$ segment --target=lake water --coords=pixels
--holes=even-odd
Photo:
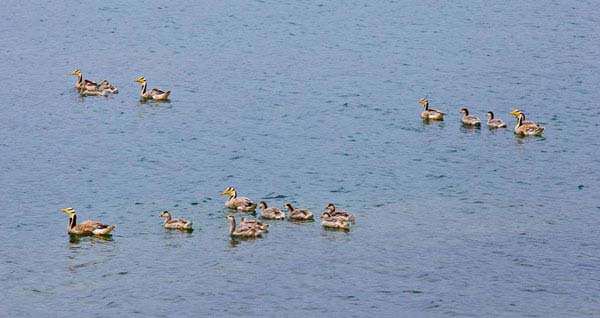
[[[76,312],[91,317],[255,316],[278,317],[600,317],[600,109],[600,9],[595,1],[511,1],[506,3],[417,1],[214,1],[182,4],[151,1],[131,5],[119,1],[31,3],[8,0],[0,13],[1,57],[0,148],[0,241],[0,317],[63,317]],[[233,185],[240,195],[281,207],[287,202],[319,212],[330,202],[356,214],[356,224],[349,233],[324,230],[319,223],[271,222],[271,230],[263,239],[240,241],[229,238],[222,190]],[[464,106],[483,118],[490,109],[514,127],[509,111],[517,107],[546,127],[543,137],[517,138],[510,129],[494,131],[461,127],[458,110]],[[68,238],[63,207],[76,207],[80,220],[91,219],[118,225],[111,240]],[[68,74],[78,67],[86,78],[112,81],[121,93],[110,97],[80,97],[74,89],[75,77]],[[144,75],[152,87],[172,90],[171,103],[139,103],[137,77]],[[191,233],[165,231],[158,216],[164,209],[193,220],[197,230]],[[421,97],[448,114],[445,122],[426,124],[419,118]]]

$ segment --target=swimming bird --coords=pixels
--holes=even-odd
[[[225,218],[229,220],[230,226],[229,232],[230,236],[235,237],[261,237],[263,233],[264,232],[260,230],[255,228],[249,227],[236,227],[236,222],[235,218],[232,214],[228,214]]]
[[[283,206],[289,211],[289,219],[292,220],[314,220],[314,216],[312,212],[306,209],[302,208],[294,208],[291,204],[287,203]]]
[[[419,99],[419,103],[423,105],[424,109],[422,113],[421,112],[421,116],[423,119],[430,120],[443,121],[445,113],[434,109],[429,109],[429,101],[424,98]]]
[[[285,219],[285,214],[279,209],[275,207],[268,207],[266,202],[262,200],[259,204],[259,206],[262,210],[261,212],[261,216],[266,219],[270,219],[281,220]]]
[[[500,119],[498,119],[494,118],[494,114],[492,111],[488,111],[487,114],[487,119],[488,117],[487,124],[489,128],[506,128],[507,126],[507,124]]]
[[[355,222],[355,216],[345,211],[339,210],[338,211],[333,203],[329,203],[325,208],[324,212],[321,216],[321,218],[335,218],[350,222]]]
[[[461,119],[462,123],[466,125],[476,126],[480,126],[481,125],[481,121],[477,116],[473,115],[469,115],[469,112],[467,108],[462,108],[460,111],[463,115]]]
[[[247,212],[255,212],[257,205],[253,201],[248,198],[244,197],[237,197],[237,192],[233,187],[229,187],[223,191],[221,195],[229,195],[229,197],[225,203],[226,208]]]
[[[168,100],[171,91],[164,91],[154,88],[150,91],[146,91],[147,87],[147,82],[146,80],[143,76],[136,79],[135,82],[141,83],[142,85],[140,95],[143,99],[145,99],[162,100],[160,101]]]
[[[85,79],[85,81],[82,77],[82,75],[81,70],[77,69],[73,71],[72,70],[71,75],[75,75],[78,77],[75,86],[76,89],[82,89],[86,87],[91,90],[91,89],[99,87],[98,86],[98,84],[92,81]]]
[[[77,224],[77,216],[75,210],[72,208],[62,208],[61,210],[66,213],[69,217],[67,232],[70,234],[81,235],[97,235],[95,236],[109,235],[110,233],[115,227],[114,225],[108,225],[95,221],[85,221]]]
[[[350,229],[350,224],[346,221],[342,219],[338,218],[329,217],[322,219],[321,225],[327,228],[339,229],[348,230]]]
[[[268,232],[270,225],[259,221],[254,219],[246,219],[245,217],[241,217],[240,223],[240,227],[249,227],[258,229],[263,231],[264,232]]]
[[[169,229],[190,230],[192,229],[193,222],[186,220],[182,218],[177,218],[173,219],[170,212],[165,210],[159,216],[165,218],[164,223],[164,227]]]
[[[536,123],[531,121],[527,121],[530,123],[525,123],[525,116],[522,112],[518,111],[511,112],[517,119],[517,124],[514,129],[514,133],[518,135],[527,136],[540,136],[544,130],[544,127],[540,126]]]
[[[119,92],[117,88],[116,88],[110,83],[106,80],[104,80],[100,83],[99,90],[106,93],[114,94],[118,94]]]

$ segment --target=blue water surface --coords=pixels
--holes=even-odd
[[[600,317],[600,109],[600,8],[594,1],[457,1],[213,1],[189,2],[55,1],[40,3],[6,0],[0,13],[0,84],[2,95],[0,103],[0,258],[0,317],[63,317],[74,314],[89,317],[189,317],[212,316],[327,317]],[[319,212],[330,202],[357,215],[351,232],[325,231],[318,220],[312,223],[270,222],[271,230],[262,240],[231,240],[221,192],[232,185],[240,195],[281,207],[287,202]],[[63,207],[76,207],[80,220],[93,219],[117,226],[110,241],[93,238],[69,239]],[[91,80],[109,79],[121,92],[117,96],[81,98],[74,89],[76,67]],[[510,124],[507,130],[471,129],[461,126],[458,111],[464,107],[483,118],[490,109]],[[546,128],[543,137],[518,138],[511,132],[515,120],[507,113],[517,107]],[[164,209],[193,220],[196,230],[190,234],[164,230],[158,215]],[[170,103],[139,102],[137,76],[145,76],[150,86],[172,91]],[[418,100],[424,97],[447,114],[445,122],[422,123]]]

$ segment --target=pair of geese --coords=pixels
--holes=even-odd
[[[77,76],[77,81],[75,87],[81,95],[86,96],[105,96],[108,94],[119,94],[119,90],[106,80],[104,80],[99,84],[90,80],[84,79],[80,70],[77,69],[73,71],[72,70],[71,75]]]
[[[525,115],[522,111],[515,109],[509,113],[517,118],[517,123],[514,129],[515,134],[523,136],[540,136],[545,128],[532,121],[525,121]],[[429,108],[429,101],[423,97],[418,102],[423,105],[424,110],[421,114],[421,117],[426,120],[432,120],[443,121],[445,113],[434,109]],[[476,115],[470,115],[467,108],[463,108],[459,111],[463,114],[461,120],[463,124],[470,126],[481,126],[481,121]],[[490,111],[487,114],[487,124],[489,128],[507,128],[507,124],[500,119],[494,118],[494,113]]]
[[[85,221],[78,223],[77,220],[77,215],[75,209],[69,207],[60,209],[67,214],[69,218],[67,230],[68,234],[81,235],[94,235],[98,236],[109,235],[115,227],[114,225],[109,225],[96,221]],[[169,211],[163,211],[159,216],[165,218],[164,224],[164,228],[184,230],[192,230],[193,223],[182,218],[173,219]]]
[[[269,225],[256,220],[248,220],[242,217],[239,227],[233,214],[228,214],[226,217],[230,223],[230,235],[236,237],[260,237],[263,233],[268,231]],[[337,210],[334,204],[331,203],[326,206],[325,210],[321,216],[322,220],[321,225],[327,228],[349,230],[350,224],[355,221],[355,217],[351,214],[345,211]],[[247,197],[239,197],[235,189],[230,186],[220,194],[229,196],[225,204],[227,208],[238,211],[252,213],[256,212],[257,204]],[[314,220],[314,214],[309,210],[302,208],[294,208],[291,204],[287,203],[283,207],[289,211],[289,220],[296,221],[310,221]],[[286,214],[276,207],[269,207],[265,201],[261,201],[258,206],[261,210],[261,216],[263,219],[282,220],[286,218]]]
[[[107,80],[103,80],[100,84],[94,82],[83,78],[81,71],[77,69],[71,72],[71,75],[77,76],[77,81],[74,87],[84,96],[107,96],[107,94],[118,94],[118,90],[111,84]],[[160,101],[164,101],[168,100],[171,91],[164,91],[154,88],[148,91],[147,88],[147,82],[144,76],[136,78],[135,82],[141,83],[141,88],[140,97],[145,100],[150,99]]]
[[[115,227],[114,225],[109,225],[96,221],[85,221],[78,223],[75,209],[69,207],[60,209],[69,216],[67,231],[69,234],[80,235],[93,235],[100,236],[109,235]],[[226,216],[230,223],[230,227],[229,234],[234,237],[260,237],[263,233],[268,231],[269,225],[256,220],[247,219],[242,217],[238,227],[233,213]],[[329,228],[348,230],[350,229],[350,222],[354,222],[354,216],[344,211],[336,210],[336,206],[330,203],[321,216],[323,226]],[[243,197],[238,197],[234,188],[229,187],[221,194],[230,196],[225,203],[226,208],[246,212],[254,212],[257,206],[254,202],[247,198]],[[183,218],[173,218],[169,211],[163,211],[159,216],[165,218],[163,226],[168,229],[175,229],[189,231],[193,229],[193,223]],[[314,220],[313,213],[307,209],[299,208],[294,208],[291,204],[287,203],[285,207],[290,213],[288,219],[298,221],[307,221]],[[267,206],[266,202],[260,201],[260,207],[262,210],[261,215],[263,219],[282,220],[286,218],[285,214],[277,208]]]

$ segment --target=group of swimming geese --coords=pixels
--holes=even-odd
[[[109,94],[118,94],[119,90],[106,80],[104,80],[99,84],[88,79],[84,79],[80,70],[76,69],[70,73],[78,78],[75,87],[82,96],[106,96]],[[141,88],[140,97],[144,100],[168,101],[171,91],[164,91],[154,88],[147,92],[147,80],[142,76],[134,80],[141,84]]]
[[[70,73],[78,77],[75,86],[82,96],[106,96],[109,94],[117,94],[119,90],[106,80],[104,80],[99,84],[83,78],[81,71],[77,69]],[[515,134],[525,136],[540,136],[545,128],[534,122],[525,120],[525,114],[521,111],[517,109],[510,112],[518,120],[514,129]],[[140,97],[145,100],[167,101],[171,91],[164,91],[154,88],[148,91],[146,79],[143,76],[138,78],[134,81],[141,84]],[[423,97],[418,103],[422,104],[424,109],[420,116],[425,120],[443,121],[445,113],[434,109],[429,108],[429,101]],[[463,114],[461,120],[464,125],[475,127],[480,127],[482,123],[480,119],[474,115],[470,115],[467,108],[463,108],[459,111]],[[494,113],[490,111],[487,114],[487,124],[489,128],[507,128],[507,124],[500,119],[494,117]]]
[[[523,136],[540,136],[545,128],[533,121],[526,121],[524,113],[517,108],[509,113],[516,117],[517,121],[514,131],[515,134]],[[425,120],[443,121],[445,113],[434,109],[429,108],[429,101],[423,97],[418,103],[422,104],[424,109],[420,116]],[[459,111],[463,114],[461,120],[465,126],[480,127],[482,124],[481,120],[475,115],[470,115],[467,108],[463,108]],[[507,124],[500,119],[494,117],[494,113],[490,111],[487,114],[487,124],[489,128],[507,128]]]
[[[78,235],[108,235],[116,226],[103,224],[96,221],[87,221],[78,223],[74,208],[64,208],[61,210],[69,216],[68,233]],[[268,231],[269,225],[254,219],[247,219],[242,217],[238,226],[234,214],[228,214],[226,218],[230,224],[229,235],[236,237],[261,237],[263,233]],[[70,73],[78,77],[75,88],[84,96],[104,96],[118,93],[118,89],[104,79],[100,84],[84,79],[80,70],[75,70]],[[329,203],[321,216],[322,220],[321,225],[327,228],[349,230],[351,225],[355,220],[354,216],[344,211],[337,210],[334,204]],[[255,213],[258,204],[245,197],[238,197],[234,188],[228,187],[221,195],[230,195],[225,204],[228,209],[245,212]],[[518,120],[514,129],[515,134],[525,136],[540,136],[545,128],[532,121],[526,121],[522,111],[516,109],[510,112]],[[142,85],[140,95],[141,99],[150,99],[160,101],[168,100],[170,92],[157,89],[147,90],[147,82],[143,76],[134,80]],[[192,230],[192,222],[182,218],[172,218],[170,211],[164,211],[159,216],[165,218],[164,227],[169,229]],[[295,208],[287,202],[283,207],[289,211],[288,219],[294,221],[314,221],[314,216],[312,212],[303,208]],[[286,218],[286,214],[276,207],[268,207],[266,201],[261,201],[259,205],[262,219],[277,220],[282,220]],[[443,121],[445,113],[434,109],[429,108],[429,101],[423,97],[419,102],[424,109],[420,116],[425,120]],[[461,120],[464,125],[475,127],[483,125],[478,116],[470,115],[467,108],[463,108],[459,111],[463,114]],[[507,124],[500,119],[494,118],[494,113],[490,111],[487,114],[487,124],[489,128],[506,128]]]
[[[72,235],[99,236],[108,236],[116,226],[104,224],[96,221],[86,221],[78,223],[76,213],[73,208],[64,208],[60,209],[67,214],[69,218],[67,232]],[[230,225],[229,231],[229,235],[233,237],[244,237],[248,238],[257,237],[262,237],[263,233],[268,232],[269,225],[255,219],[248,219],[241,217],[239,226],[233,214],[227,214],[225,218],[229,221]],[[335,205],[330,202],[326,207],[321,216],[322,220],[321,225],[326,228],[346,230],[350,230],[350,223],[355,223],[355,217],[347,212],[336,209]],[[235,188],[229,187],[221,194],[229,196],[225,204],[227,208],[232,210],[254,214],[256,212],[257,204],[250,199],[245,197],[238,197]],[[192,222],[183,218],[173,218],[169,211],[163,211],[159,216],[165,218],[163,226],[168,229],[175,229],[185,231],[191,231],[193,224]],[[287,218],[291,221],[301,222],[314,221],[314,214],[309,210],[302,208],[294,208],[291,204],[287,203],[283,207],[289,211]],[[274,207],[268,207],[266,201],[262,201],[258,204],[261,210],[261,218],[268,220],[285,220],[287,215],[278,208]]]

